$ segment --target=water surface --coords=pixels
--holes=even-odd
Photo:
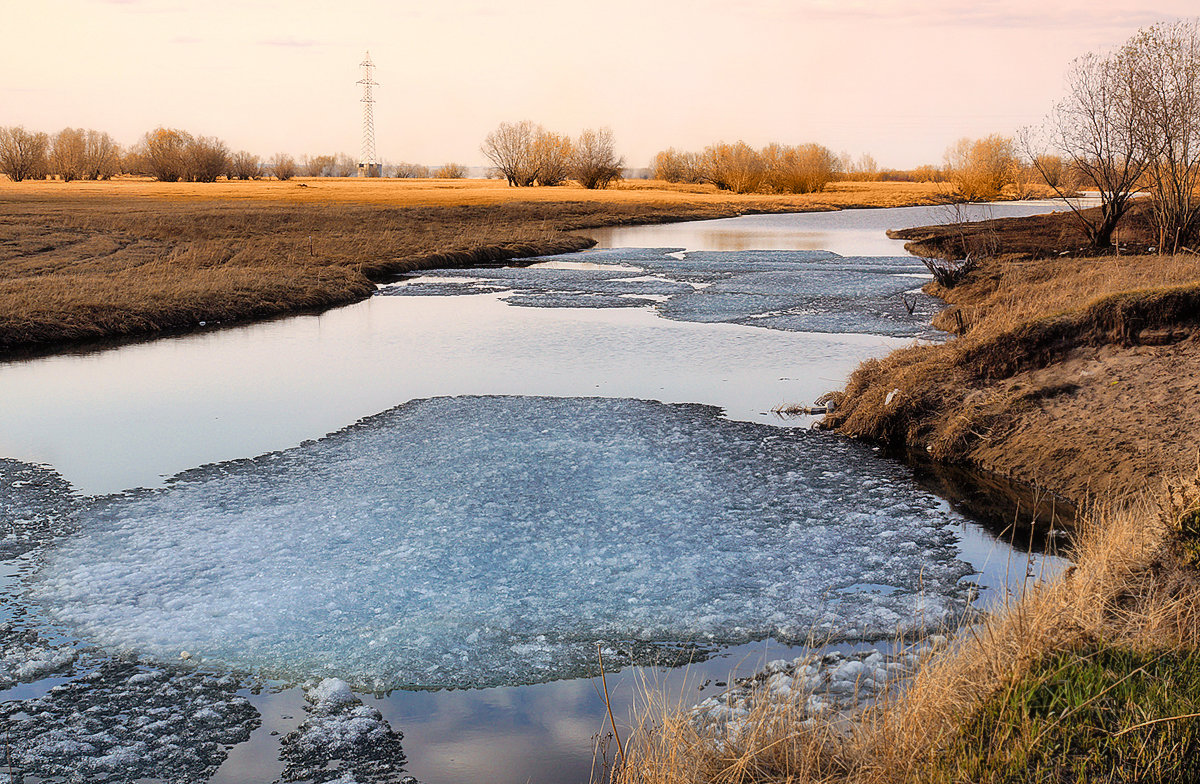
[[[605,232],[601,244],[641,247],[571,255],[525,269],[436,272],[399,281],[365,302],[332,311],[70,356],[49,357],[0,365],[0,458],[3,485],[8,581],[3,585],[5,712],[26,764],[98,778],[106,768],[233,781],[269,781],[304,769],[354,720],[363,731],[340,754],[360,780],[394,781],[405,771],[425,781],[584,781],[605,716],[590,657],[597,641],[606,653],[617,716],[626,717],[637,692],[636,662],[688,704],[719,690],[735,666],[746,672],[812,638],[853,647],[951,618],[974,592],[961,578],[975,571],[988,596],[1039,563],[1005,547],[918,483],[908,468],[863,445],[787,427],[770,409],[837,389],[858,363],[930,334],[921,270],[880,229],[936,221],[936,208],[746,218]],[[305,700],[325,675],[346,679],[361,691],[349,701]],[[1046,210],[1046,205],[997,205],[990,215]],[[367,762],[372,745],[390,750],[387,764]],[[105,718],[72,724],[100,704]]]

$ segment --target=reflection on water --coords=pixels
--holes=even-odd
[[[599,248],[638,247],[665,247],[711,251],[774,250],[828,250],[844,256],[905,256],[904,241],[888,239],[885,231],[968,220],[972,221],[1031,215],[1070,209],[1060,200],[938,206],[759,215],[671,224],[591,229],[586,233],[597,240]]]
[[[53,466],[85,494],[115,492],[131,487],[160,485],[164,477],[209,462],[245,457],[294,446],[411,399],[462,394],[620,397],[717,405],[732,419],[771,422],[770,409],[784,403],[812,400],[839,385],[860,360],[887,353],[907,341],[870,335],[811,335],[729,324],[693,324],[661,319],[648,309],[549,309],[508,307],[493,294],[464,297],[378,297],[327,313],[157,341],[84,356],[51,357],[0,365],[0,455]]]
[[[1016,551],[1038,554],[1057,554],[1061,551],[1076,520],[1077,510],[1070,502],[1045,492],[1018,484],[1004,477],[966,469],[961,466],[935,463],[922,454],[912,453],[899,456],[912,466],[915,480],[924,487],[949,500],[953,508],[978,522],[996,538],[1011,545]]]

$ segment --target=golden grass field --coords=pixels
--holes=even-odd
[[[588,227],[727,217],[754,212],[789,212],[938,203],[946,198],[943,185],[904,183],[836,183],[820,194],[769,196],[724,194],[709,186],[678,186],[660,182],[632,181],[610,189],[590,191],[578,187],[510,188],[496,180],[375,180],[318,178],[286,181],[240,181],[193,184],[137,180],[0,183],[0,352],[49,351],[83,341],[171,332],[326,308],[368,297],[374,283],[413,269],[486,263],[589,248]]]

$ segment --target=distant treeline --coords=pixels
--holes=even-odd
[[[736,193],[809,193],[822,191],[831,181],[871,181],[946,182],[958,199],[985,200],[1004,195],[1031,195],[1035,180],[1069,192],[1080,179],[1080,166],[1046,154],[1021,164],[1012,138],[994,135],[978,140],[962,139],[949,148],[942,166],[927,165],[910,170],[880,169],[871,156],[836,155],[820,144],[750,146],[743,142],[714,144],[697,153],[667,149],[653,156],[650,172],[653,178],[675,183],[707,184]],[[299,161],[283,152],[264,160],[248,151],[232,152],[221,139],[169,128],[152,129],[130,148],[122,148],[109,134],[91,129],[67,128],[52,135],[16,127],[1,127],[0,132],[0,171],[16,182],[29,179],[100,180],[124,174],[151,177],[162,182],[204,182],[296,177],[352,177],[358,173],[358,162],[346,154],[305,156]],[[587,188],[603,188],[623,178],[624,158],[616,154],[613,134],[608,128],[584,130],[575,140],[529,121],[501,124],[484,139],[481,150],[494,166],[492,174],[517,187],[559,185],[572,180]],[[464,179],[468,168],[455,162],[436,167],[402,163],[383,166],[386,177]]]
[[[144,176],[167,182],[212,182],[219,179],[246,180],[272,177],[285,181],[295,176],[322,177],[351,177],[358,173],[358,163],[346,154],[306,156],[298,162],[290,154],[278,153],[266,160],[246,151],[232,152],[225,142],[215,137],[194,135],[181,129],[160,128],[147,132],[134,146],[123,148],[107,133],[90,129],[66,128],[53,135],[18,127],[0,127],[0,171],[14,181],[53,178],[64,180],[104,180],[121,174]],[[455,163],[449,163],[436,169],[409,164],[385,166],[385,172],[397,177],[424,177],[461,178],[466,176],[466,167]]]

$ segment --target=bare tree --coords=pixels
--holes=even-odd
[[[583,130],[574,145],[573,173],[576,180],[587,189],[605,189],[613,182],[621,178],[625,159],[616,155],[613,134],[610,128],[604,128],[597,130]]]
[[[99,180],[110,178],[119,172],[120,167],[121,149],[108,133],[89,129],[86,133],[85,146],[85,171],[83,176],[88,179]]]
[[[51,138],[48,174],[59,176],[65,183],[84,177],[87,169],[86,160],[87,148],[86,133],[83,129],[67,127],[55,134]]]
[[[325,177],[334,176],[333,173],[336,161],[334,156],[330,155],[318,155],[309,157],[306,156],[301,166],[304,176],[311,177]]]
[[[225,143],[214,137],[193,137],[187,144],[185,152],[187,168],[187,180],[194,182],[215,182],[217,178],[227,172],[229,161],[229,152]]]
[[[1129,63],[1136,69],[1134,97],[1138,131],[1144,135],[1142,146],[1154,155],[1146,173],[1152,198],[1152,211],[1158,231],[1158,246],[1161,252],[1172,251],[1192,243],[1200,233],[1200,200],[1196,197],[1200,184],[1200,30],[1197,19],[1158,24],[1141,30],[1126,44],[1125,51]]]
[[[257,179],[262,176],[262,166],[259,157],[246,151],[241,151],[231,156],[229,164],[229,178],[245,180]]]
[[[147,174],[160,181],[175,182],[185,178],[189,168],[187,150],[193,138],[185,131],[160,127],[145,134],[136,147],[134,157],[131,161],[141,173]]]
[[[1058,104],[1047,119],[1040,134],[1028,129],[1021,135],[1023,151],[1058,195],[1065,199],[1080,222],[1094,248],[1112,247],[1112,232],[1128,209],[1153,156],[1139,127],[1140,119],[1136,99],[1137,81],[1136,72],[1127,49],[1109,56],[1089,54],[1074,61],[1069,72],[1067,96]],[[1068,198],[1061,185],[1055,185],[1041,168],[1045,146],[1067,161],[1070,168],[1079,174],[1083,186],[1090,185],[1098,191],[1101,203],[1099,218],[1093,217]]]
[[[295,176],[297,172],[297,165],[293,157],[285,153],[276,153],[272,158],[269,165],[272,174],[278,179],[282,181],[288,180]]]
[[[535,150],[535,142],[539,134],[545,131],[539,126],[527,120],[516,123],[502,123],[493,131],[486,136],[481,149],[483,153],[507,181],[509,186],[518,187],[527,187],[533,185],[538,179],[537,161]]]
[[[0,170],[16,183],[26,179],[44,177],[48,164],[49,139],[46,133],[26,131],[22,126],[0,128]]]
[[[451,162],[445,164],[437,169],[433,176],[440,179],[462,179],[467,177],[467,167],[457,163]]]

